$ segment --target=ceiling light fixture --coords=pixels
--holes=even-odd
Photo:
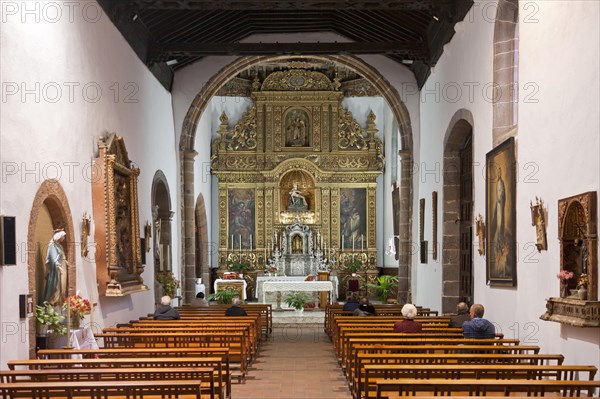
[[[432,17],[435,21],[439,21],[439,18],[435,15],[432,16]]]
[[[404,64],[409,65],[413,64],[414,61],[410,59],[403,59],[402,62]]]
[[[133,13],[132,20],[135,21],[139,18],[137,17],[139,17],[137,13],[135,13],[134,15]]]
[[[166,61],[166,65],[168,66],[172,66],[178,64],[178,60],[176,59],[173,59]]]

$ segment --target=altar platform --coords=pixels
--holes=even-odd
[[[300,327],[324,327],[325,310],[306,310],[300,313],[293,310],[286,310],[280,311],[273,311],[273,327],[287,328]]]

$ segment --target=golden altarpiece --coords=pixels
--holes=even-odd
[[[220,116],[219,137],[212,142],[212,171],[218,178],[219,246],[219,275],[230,269],[243,270],[250,289],[257,275],[267,272],[290,276],[300,276],[325,271],[336,272],[342,284],[350,276],[351,266],[358,270],[361,279],[373,282],[377,276],[376,261],[376,179],[382,172],[384,164],[381,141],[376,136],[375,115],[370,111],[366,128],[362,128],[349,111],[342,107],[343,94],[338,79],[331,80],[321,72],[294,69],[274,72],[267,76],[262,83],[255,79],[252,86],[252,105],[231,129],[226,114]]]
[[[98,145],[98,155],[94,163],[92,181],[93,211],[95,223],[96,259],[96,275],[100,295],[113,296],[121,296],[148,289],[141,276],[144,269],[141,258],[137,181],[140,171],[130,160],[122,137],[112,133],[106,137],[100,137]]]

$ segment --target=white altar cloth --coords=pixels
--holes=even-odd
[[[330,295],[329,297],[330,304],[333,299],[333,285],[331,281],[267,281],[263,283],[263,303],[266,303],[266,292],[275,292],[282,291],[280,292],[299,291],[309,292],[322,291],[329,291]]]
[[[254,293],[254,297],[258,300],[263,297],[263,283],[270,281],[293,281],[298,282],[305,281],[306,277],[304,276],[269,276],[266,275],[262,276],[257,276],[256,280],[256,284]],[[329,281],[331,281],[333,285],[333,298],[337,298],[339,290],[339,284],[337,276],[334,275],[329,277]],[[322,281],[320,280],[314,280],[317,281]]]

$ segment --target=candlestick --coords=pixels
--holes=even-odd
[[[344,249],[344,237],[342,234],[341,246],[340,250],[341,249],[342,252]]]
[[[355,250],[355,243],[354,236],[352,236],[352,250],[353,254]]]
[[[252,250],[252,235],[250,235],[249,240],[249,249]]]
[[[364,250],[364,237],[361,233],[361,252],[365,251]]]
[[[239,238],[239,251],[241,255],[242,249],[242,236],[240,233]]]
[[[231,238],[231,251],[233,254],[234,250],[234,237],[232,233]]]

